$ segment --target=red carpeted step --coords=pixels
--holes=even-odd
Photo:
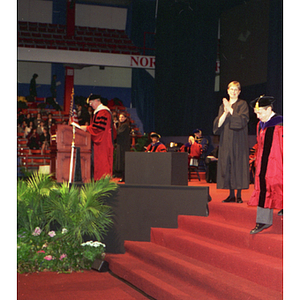
[[[176,251],[180,253],[203,262],[207,263],[231,273],[254,282],[258,284],[262,284],[269,288],[282,292],[282,259],[277,258],[259,253],[255,251],[244,249],[228,244],[222,242],[197,235],[178,229],[170,229],[152,228],[151,233],[151,241],[157,244]]]
[[[242,226],[250,230],[255,227],[256,219],[256,212],[257,208],[252,206],[248,206],[247,203],[249,201],[243,201],[245,202],[240,204],[236,203],[223,203],[218,200],[214,200],[209,203],[209,213],[210,211],[209,217],[211,218],[218,219],[223,222],[231,224],[235,224],[239,226]],[[274,209],[273,216],[273,224],[270,229],[275,233],[282,234],[283,230],[283,217],[278,215],[278,209]]]
[[[117,275],[143,291],[150,296],[156,299],[188,300],[193,299],[206,299],[208,300],[219,299],[210,295],[208,291],[192,285],[178,279],[159,267],[144,262],[127,253],[123,254],[108,254],[105,260],[108,261],[110,270]]]
[[[169,273],[186,282],[206,289],[212,293],[220,299],[281,299],[282,293],[271,290],[263,286],[229,273],[221,269],[199,261],[177,252],[155,244],[150,242],[137,242],[125,241],[126,252],[149,264],[154,265],[164,270],[168,270]]]
[[[232,245],[246,249],[254,250],[267,255],[273,256],[277,258],[282,258],[283,253],[283,238],[282,234],[275,234],[273,229],[271,227],[258,234],[252,235],[250,233],[250,229],[242,226],[242,224],[238,226],[229,224],[225,222],[221,222],[218,218],[211,216],[207,218],[196,216],[184,216],[180,215],[178,218],[178,228],[194,234],[223,242]]]
[[[61,299],[66,300],[79,300],[94,299],[109,300],[113,299],[132,300],[144,300],[148,298],[123,282],[119,280],[107,272],[106,273],[102,273],[94,271],[84,271],[82,272],[74,272],[70,274],[59,274],[55,272],[46,272],[26,274],[17,274],[18,284],[18,288],[17,292],[19,300],[38,300],[42,299],[53,300],[57,300]],[[9,295],[4,298],[11,298]]]

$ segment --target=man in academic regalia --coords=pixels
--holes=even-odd
[[[151,141],[152,141],[147,147],[145,151],[146,152],[167,152],[166,146],[161,142],[158,140],[162,137],[160,135],[154,132],[153,131],[150,135]]]
[[[255,178],[255,186],[254,191],[247,205],[253,205],[257,206],[256,227],[250,231],[250,234],[255,234],[271,226],[273,222],[273,209],[283,209],[283,116],[276,114],[273,110],[273,102],[276,100],[270,96],[262,96],[251,102],[251,106],[254,107],[254,111],[260,121],[257,126],[257,142],[256,161],[255,165],[256,169]]]
[[[101,100],[100,95],[92,95],[86,100],[89,104],[94,110],[94,112],[91,124],[87,126],[80,126],[82,130],[89,132],[91,135],[93,146],[93,162],[94,180],[99,180],[102,176],[107,175],[112,175],[113,167],[113,140],[112,121],[112,117],[110,109],[102,104]]]

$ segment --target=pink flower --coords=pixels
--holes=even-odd
[[[40,251],[37,251],[37,253],[44,253],[46,252],[42,250],[38,250]]]
[[[55,231],[51,231],[47,234],[51,237],[57,236],[56,235]]]
[[[49,261],[52,260],[52,256],[50,255],[48,255],[43,258]]]
[[[38,227],[36,227],[33,233],[32,234],[32,235],[37,236],[39,236],[41,234],[42,230]]]
[[[68,256],[66,254],[62,254],[60,257],[60,261],[61,260],[66,257]]]

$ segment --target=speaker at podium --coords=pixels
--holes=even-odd
[[[55,174],[56,180],[60,183],[65,181],[69,181],[70,166],[73,134],[73,130],[72,126],[68,125],[58,125],[56,135],[56,143],[52,143],[51,148],[51,173]],[[72,182],[74,177],[79,178],[79,174],[75,174],[76,158],[76,152],[78,160],[80,156],[80,160],[81,178],[83,183],[89,182],[91,178],[91,137],[90,133],[83,131],[79,129],[76,129],[75,134],[75,148],[80,148],[80,150],[76,149],[74,152],[73,162],[74,160],[72,174],[77,175],[72,177]],[[77,161],[77,168],[79,164],[79,161]]]

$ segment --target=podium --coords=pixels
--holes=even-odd
[[[51,172],[56,175],[56,181],[60,183],[65,181],[69,182],[69,176],[72,145],[73,131],[72,126],[68,125],[58,125],[56,135],[56,145],[52,145],[51,150],[51,155],[52,157],[50,166]],[[79,129],[76,129],[75,138],[75,147],[80,147],[80,155],[81,171],[82,181],[85,183],[90,181],[91,177],[91,137],[90,133],[83,131]],[[74,161],[72,174],[74,175],[75,164],[75,150],[74,152]],[[72,176],[72,182],[73,180],[73,175]]]
[[[188,186],[188,154],[179,152],[125,152],[125,180],[126,184],[131,184],[135,185],[137,184],[148,185],[179,185]]]

